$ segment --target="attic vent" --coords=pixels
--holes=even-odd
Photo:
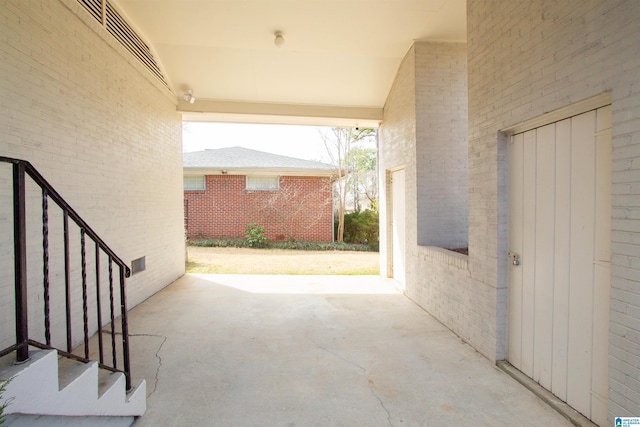
[[[166,86],[168,86],[164,76],[153,55],[150,48],[125,20],[112,4],[107,0],[77,0],[91,15],[135,57],[154,75]]]
[[[102,23],[102,3],[101,5],[102,0],[78,0],[85,8],[98,22]]]

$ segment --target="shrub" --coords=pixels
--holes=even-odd
[[[379,215],[377,210],[370,210],[368,209],[363,211],[356,211],[351,213],[345,214],[344,221],[344,242],[356,244],[361,244],[378,245],[379,241]]]
[[[267,242],[267,238],[264,234],[264,227],[260,226],[256,223],[249,223],[246,228],[245,233],[247,243],[251,247],[264,247]]]
[[[188,240],[187,244],[191,246],[206,247],[237,247],[235,248],[249,247],[247,240],[239,239],[232,239],[214,239],[192,240]]]
[[[316,242],[294,241],[282,241],[280,242],[266,242],[263,247],[275,249],[287,249],[313,251],[351,251],[378,252],[378,244],[353,244],[334,242]],[[207,239],[203,240],[187,241],[188,245],[192,246],[207,247],[228,247],[245,248],[250,246],[246,240],[236,239]]]
[[[4,424],[7,415],[6,410],[6,409],[9,405],[13,399],[13,397],[7,399],[6,398],[2,404],[0,404],[0,425]],[[0,397],[1,399],[4,394],[7,386],[12,379],[8,379],[10,380],[0,380]]]

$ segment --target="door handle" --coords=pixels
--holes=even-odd
[[[508,256],[511,262],[514,266],[519,266],[521,262],[520,255],[514,252],[510,252],[509,251]]]

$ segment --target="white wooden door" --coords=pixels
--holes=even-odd
[[[405,170],[402,169],[391,172],[391,185],[392,213],[391,218],[392,240],[392,249],[391,276],[401,283],[403,289],[406,283],[405,276]]]
[[[510,363],[598,424],[607,425],[609,300],[610,286],[611,147],[611,107],[607,106],[513,136],[509,146],[509,195],[510,213],[509,236],[510,266],[509,289],[508,357]]]

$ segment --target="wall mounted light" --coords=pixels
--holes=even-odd
[[[280,31],[276,31],[274,35],[275,35],[274,43],[276,47],[280,48],[284,45],[285,41],[285,40],[281,32]]]
[[[188,89],[184,94],[183,97],[184,101],[188,102],[188,103],[192,104],[194,103],[196,99],[193,95],[193,91],[192,89]]]

